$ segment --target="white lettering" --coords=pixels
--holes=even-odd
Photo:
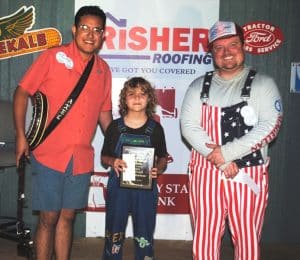
[[[272,34],[257,32],[253,32],[249,34],[249,35],[245,40],[245,42],[249,44],[250,43],[267,43],[272,42],[273,35]]]
[[[161,206],[174,206],[174,207],[176,206],[175,201],[175,197],[159,197],[158,200],[158,205]]]
[[[157,184],[158,192],[159,193],[160,193],[163,186],[163,184]]]
[[[165,188],[166,193],[168,194],[172,193],[179,194],[177,193],[181,194],[183,193],[187,194],[188,192],[188,190],[187,185],[177,184],[167,184]]]
[[[265,29],[272,32],[275,30],[275,27],[268,24],[260,23],[256,23],[258,24],[249,24],[243,27],[243,28],[245,32],[256,29]]]

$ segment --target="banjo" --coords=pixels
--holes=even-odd
[[[27,140],[30,148],[30,150],[34,150],[43,140],[43,136],[45,132],[48,116],[48,101],[46,95],[39,91],[37,91],[32,97],[31,99],[32,107],[31,106],[32,114],[31,119],[28,130],[27,129],[26,136]],[[29,106],[29,110],[30,112],[30,108]]]
[[[29,145],[29,149],[33,150],[44,141],[49,134],[54,130],[59,123],[69,111],[74,104],[82,90],[87,80],[92,69],[95,57],[93,56],[90,60],[86,66],[84,71],[77,83],[75,87],[70,94],[66,100],[59,109],[51,121],[48,124],[48,114],[49,104],[46,96],[43,92],[38,91],[33,95],[31,100],[33,108],[32,109],[32,116],[28,130],[26,132],[26,137]]]

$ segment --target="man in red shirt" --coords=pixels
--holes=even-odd
[[[40,210],[40,215],[35,239],[37,259],[51,259],[53,248],[57,259],[69,259],[72,240],[72,228],[76,209],[84,208],[87,204],[90,174],[93,170],[94,153],[91,143],[98,122],[104,132],[112,119],[111,112],[112,107],[111,100],[111,73],[108,64],[97,55],[103,41],[106,21],[106,14],[97,6],[84,6],[78,10],[72,30],[74,40],[68,44],[47,50],[40,55],[28,70],[16,89],[14,96],[14,113],[16,132],[16,155],[17,165],[23,155],[29,158],[29,147],[25,134],[25,117],[28,97],[39,91],[46,95],[49,105],[47,122],[50,122],[72,91],[90,59],[94,56],[94,63],[87,81],[75,103],[58,125],[47,137],[31,154],[30,158],[32,166],[32,204],[33,210]]]

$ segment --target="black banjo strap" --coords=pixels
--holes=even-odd
[[[95,57],[93,56],[91,59],[88,63],[83,73],[77,83],[75,87],[68,97],[64,103],[60,108],[45,130],[45,131],[39,143],[39,144],[43,142],[50,133],[56,128],[59,123],[65,116],[68,113],[83,89],[84,86],[88,78],[93,66]]]

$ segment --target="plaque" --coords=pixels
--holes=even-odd
[[[125,188],[146,189],[152,189],[152,182],[151,169],[154,164],[154,157],[155,149],[152,147],[130,146],[126,145],[122,149],[122,159],[126,162],[127,168],[121,173],[120,178],[120,186]]]

